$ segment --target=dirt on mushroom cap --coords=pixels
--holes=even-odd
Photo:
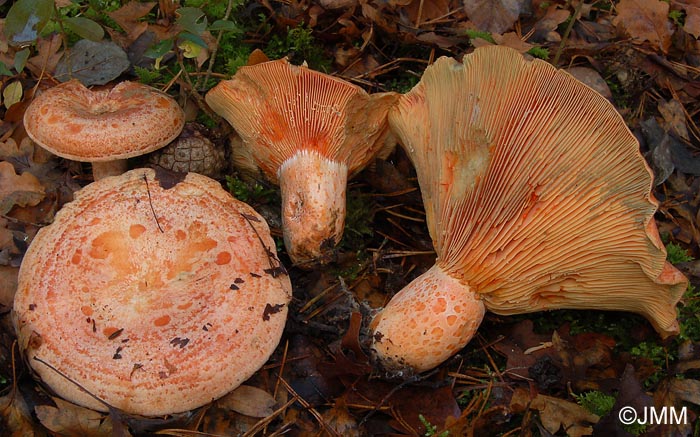
[[[130,158],[156,150],[173,140],[183,128],[185,119],[183,111],[174,99],[152,87],[134,82],[121,82],[112,88],[88,89],[75,79],[46,90],[35,98],[25,112],[24,122],[28,135],[37,143],[58,156],[78,161],[99,162]]]
[[[274,244],[265,221],[250,207],[232,198],[216,181],[192,173],[167,190],[160,185],[153,170],[139,169],[89,185],[76,194],[76,200],[62,208],[53,224],[41,230],[29,248],[22,265],[14,309],[14,319],[22,349],[35,371],[53,390],[66,399],[101,411],[107,409],[34,357],[45,361],[110,405],[135,414],[158,415],[190,410],[226,394],[253,374],[269,357],[279,341],[284,325],[292,286],[275,256]]]

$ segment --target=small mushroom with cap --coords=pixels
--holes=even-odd
[[[284,241],[289,255],[295,264],[303,266],[323,259],[339,241],[343,233],[345,214],[345,192],[348,178],[361,170],[383,150],[389,132],[386,114],[399,95],[392,93],[369,94],[359,87],[340,79],[300,66],[291,65],[287,60],[282,59],[240,68],[232,79],[221,82],[206,94],[206,100],[210,107],[230,123],[243,140],[243,150],[234,151],[234,164],[249,170],[260,169],[265,176],[281,187]]]
[[[127,168],[127,158],[143,155],[164,146],[177,137],[184,125],[185,119],[184,112],[173,98],[152,87],[134,82],[124,81],[112,87],[89,89],[74,79],[44,91],[31,102],[24,115],[24,123],[28,136],[40,146],[61,157],[77,161],[92,163],[94,180],[123,173]]]
[[[156,416],[192,410],[222,396],[246,380],[268,360],[279,341],[284,328],[291,291],[290,280],[277,258],[267,224],[251,207],[233,198],[215,180],[193,173],[185,175],[137,168],[118,176],[105,178],[83,188],[57,213],[54,223],[38,231],[22,262],[13,309],[13,320],[23,354],[39,378],[63,399],[104,412],[108,405],[133,415]]]
[[[638,143],[612,105],[593,90],[541,60],[528,61],[511,48],[485,46],[464,57],[463,63],[443,57],[427,68],[420,82],[389,112],[390,124],[415,165],[427,215],[427,224],[437,255],[435,265],[396,294],[371,322],[373,353],[389,368],[410,368],[420,372],[437,366],[467,344],[476,331],[486,310],[506,315],[562,308],[629,311],[645,316],[663,338],[678,332],[675,306],[688,285],[685,277],[668,262],[653,217],[657,204],[651,193],[652,174],[640,152]]]

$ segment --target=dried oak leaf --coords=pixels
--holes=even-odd
[[[30,173],[26,172],[18,176],[12,164],[3,160],[0,164],[0,214],[6,214],[16,205],[21,207],[37,205],[45,196],[45,190],[37,178]]]
[[[34,432],[31,414],[26,403],[19,392],[14,392],[0,398],[0,428],[12,436],[23,436],[30,437],[39,434]]]
[[[686,10],[686,18],[683,29],[688,33],[692,35],[696,38],[700,38],[700,7],[687,7]]]
[[[632,38],[640,41],[648,41],[653,45],[659,48],[666,54],[671,44],[672,35],[674,31],[673,25],[668,18],[669,4],[661,0],[621,0],[616,7],[618,14],[613,20],[613,24],[622,29]]]
[[[53,397],[52,399],[56,406],[44,405],[35,406],[35,412],[40,422],[48,429],[63,436],[70,437],[92,437],[113,435],[113,425],[110,416],[106,416],[102,413],[72,404],[59,398]]]
[[[18,267],[0,265],[0,314],[10,310],[12,306],[17,286],[18,271]],[[0,406],[2,405],[2,401],[0,397]]]
[[[525,3],[521,0],[464,0],[464,9],[470,21],[475,24],[479,30],[488,32],[501,34],[506,31],[512,29],[513,25],[523,11]]]
[[[131,1],[120,8],[112,12],[106,14],[117,23],[127,34],[127,39],[129,44],[134,42],[141,34],[147,30],[149,24],[145,21],[141,21],[153,8],[158,2],[147,2]]]
[[[27,68],[31,71],[34,76],[39,77],[44,73],[54,74],[57,65],[64,53],[61,49],[63,41],[60,34],[54,34],[45,38],[39,38],[36,45],[37,49],[37,55],[30,57],[27,61]]]
[[[530,405],[530,409],[535,409],[539,411],[542,424],[548,431],[554,434],[561,428],[565,430],[568,436],[573,437],[588,435],[592,435],[592,429],[591,425],[596,423],[599,419],[599,417],[577,404],[558,398],[542,395],[538,395]]]
[[[276,402],[273,396],[266,391],[259,388],[248,385],[241,385],[232,392],[217,401],[217,405],[221,408],[232,410],[244,415],[252,417],[261,418],[269,416],[273,413]]]

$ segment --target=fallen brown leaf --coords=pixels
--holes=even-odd
[[[513,25],[518,18],[523,8],[524,0],[464,0],[464,9],[468,17],[476,26],[479,30],[488,32],[501,34],[508,30],[512,29]]]
[[[12,164],[3,160],[0,164],[0,214],[7,214],[15,205],[22,206],[35,206],[44,198],[45,194],[44,188],[36,177],[28,172],[17,175]]]
[[[54,73],[57,65],[64,53],[64,51],[59,51],[63,41],[60,34],[54,34],[45,38],[40,38],[37,42],[37,54],[34,56],[28,59],[26,67],[37,77],[41,77],[42,75]]]
[[[672,37],[674,30],[672,23],[668,18],[669,3],[659,0],[621,0],[616,7],[618,14],[613,20],[614,24],[625,31],[630,37],[641,42],[648,41],[653,45],[666,53],[670,47]]]
[[[19,269],[15,267],[0,265],[0,314],[10,310],[12,306],[17,286],[18,271]]]
[[[63,436],[68,437],[94,437],[113,436],[113,430],[112,421],[109,416],[65,401],[59,398],[53,397],[53,401],[57,406],[41,405],[35,407],[35,412],[39,420],[46,428]]]
[[[145,2],[131,1],[120,8],[112,12],[106,14],[111,18],[126,32],[129,43],[133,43],[148,27],[148,23],[140,20],[145,17],[153,8],[158,2]]]
[[[32,437],[36,434],[32,425],[32,418],[25,401],[18,392],[14,392],[0,398],[0,424],[4,425],[8,436],[13,437]]]
[[[273,413],[276,402],[272,395],[266,391],[249,385],[241,385],[232,392],[217,401],[217,405],[221,408],[232,410],[247,416],[259,418],[267,417]]]
[[[549,432],[553,434],[557,432],[560,428],[565,430],[568,436],[573,437],[577,437],[592,434],[592,424],[598,423],[599,417],[579,405],[569,401],[539,394],[530,404],[530,408],[538,410],[542,424]]]

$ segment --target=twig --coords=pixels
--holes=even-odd
[[[203,80],[201,76],[197,79],[195,90],[198,90],[209,80],[213,72],[214,63],[223,34],[224,30],[219,30],[216,41],[216,44],[212,50],[209,60],[207,70]],[[224,20],[228,19],[232,10],[233,4],[233,0],[228,0],[227,8],[223,18]]]
[[[574,13],[565,31],[552,63],[552,65],[557,66],[560,57],[562,53],[568,39],[570,33],[574,25],[577,20],[581,10],[584,3],[582,0],[577,4]]]

